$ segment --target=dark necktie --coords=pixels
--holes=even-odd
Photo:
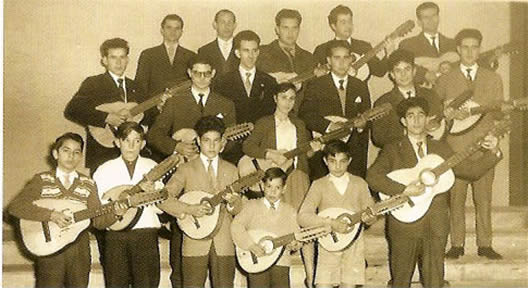
[[[118,83],[118,86],[121,99],[126,102],[126,95],[123,83],[125,81],[121,78],[119,78],[117,79]]]
[[[294,72],[295,70],[294,55],[295,53],[293,48],[286,48],[285,46],[284,50],[286,53],[288,57],[291,72]]]
[[[346,115],[346,91],[344,85],[344,80],[342,79],[340,80],[339,81],[339,87],[338,92],[341,104],[342,110],[343,115]]]
[[[436,37],[434,36],[431,37],[432,45],[436,51],[438,54],[439,52],[439,50],[436,44]]]
[[[277,210],[276,204],[275,203],[271,203],[270,201],[270,208],[273,210]]]
[[[418,149],[417,153],[418,151],[418,155],[420,159],[424,157],[425,155],[423,147],[423,142],[417,142]]]
[[[412,98],[413,96],[413,95],[412,91],[407,91],[408,98]]]
[[[202,115],[204,112],[204,106],[205,106],[203,102],[203,98],[205,97],[205,94],[201,93],[198,94],[199,98],[199,103],[198,103],[200,107],[200,111]]]
[[[470,68],[467,68],[466,70],[467,74],[466,78],[467,76],[468,80],[473,81],[473,79],[471,75],[472,69]]]

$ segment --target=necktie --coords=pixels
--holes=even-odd
[[[292,73],[293,72],[295,71],[294,58],[294,49],[292,48],[286,48],[285,46],[284,51],[285,51],[287,56],[288,56],[288,60],[290,65],[290,69]]]
[[[346,115],[346,91],[344,85],[344,80],[339,80],[339,84],[340,84],[338,91],[338,92],[340,99],[342,111],[343,115]]]
[[[407,91],[408,98],[412,98],[413,96],[413,95],[412,91]]]
[[[198,94],[199,98],[199,102],[198,105],[199,103],[201,113],[203,114],[204,110],[204,106],[205,106],[203,102],[203,98],[206,96],[202,93],[200,93]]]
[[[472,70],[471,68],[467,68],[466,70],[467,74],[467,78],[471,81],[473,81],[473,79],[471,75]]]
[[[272,210],[276,210],[277,208],[275,203],[271,203],[270,201],[270,207]]]
[[[213,160],[209,159],[208,160],[208,169],[207,167],[208,179],[210,184],[213,189],[216,189],[216,178],[212,164]]]
[[[437,37],[433,36],[431,38],[432,45],[435,49],[438,54],[439,52],[439,51],[438,47],[436,43],[436,38]]]
[[[69,189],[70,188],[72,183],[71,184],[70,177],[71,177],[70,174],[67,174],[63,176],[63,186],[67,189]]]
[[[418,151],[418,155],[420,159],[424,157],[425,155],[423,147],[423,142],[417,142],[418,149],[417,153]]]
[[[169,46],[168,49],[168,53],[170,64],[173,65],[174,60],[175,56],[176,48],[175,46]]]
[[[250,77],[251,77],[252,73],[248,72],[246,72],[246,78],[244,84],[245,89],[248,97],[250,97],[250,96],[252,85]]]
[[[121,99],[125,101],[126,103],[126,91],[125,91],[123,83],[125,81],[121,78],[119,78],[117,79],[118,83],[118,86]]]

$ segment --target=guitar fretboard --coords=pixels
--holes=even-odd
[[[161,103],[161,99],[164,94],[166,93],[170,94],[174,96],[174,94],[180,93],[190,88],[192,83],[190,80],[188,80],[174,86],[165,92],[161,93],[158,94],[130,109],[130,114],[133,116],[137,115],[144,112],[149,109],[152,108],[160,103]]]
[[[73,214],[74,222],[79,222],[84,220],[89,219],[106,214],[110,213],[114,211],[114,203],[116,202],[110,202],[112,203],[108,203],[96,208],[86,209],[76,212]],[[126,200],[120,200],[121,202],[128,203],[128,201]]]

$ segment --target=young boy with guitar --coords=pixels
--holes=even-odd
[[[327,144],[323,150],[323,159],[329,170],[329,174],[313,182],[301,207],[297,217],[299,224],[303,227],[321,225],[330,225],[333,234],[325,237],[337,237],[334,233],[345,234],[356,234],[352,238],[353,243],[344,243],[344,249],[331,249],[334,247],[324,247],[319,243],[318,256],[315,280],[316,287],[331,287],[335,286],[346,287],[352,287],[365,284],[365,268],[364,245],[363,237],[357,234],[361,232],[361,224],[355,224],[359,228],[350,227],[347,222],[336,219],[342,214],[347,213],[351,215],[365,209],[373,203],[367,184],[362,178],[351,174],[346,170],[351,161],[349,149],[343,141],[335,140]],[[376,217],[366,214],[364,220],[369,223],[374,221]],[[334,209],[335,213],[326,214],[326,212]],[[328,217],[319,216],[327,215]]]
[[[446,143],[427,138],[425,126],[429,110],[428,102],[424,98],[416,97],[403,100],[397,107],[398,114],[407,132],[407,137],[385,145],[372,166],[368,169],[367,180],[371,188],[384,194],[391,196],[401,194],[407,196],[415,196],[428,195],[434,193],[436,185],[447,186],[444,190],[439,192],[430,202],[419,202],[415,200],[409,209],[410,216],[424,205],[431,205],[425,208],[425,215],[418,215],[417,219],[409,220],[397,216],[394,211],[388,218],[387,229],[389,244],[389,258],[392,287],[409,287],[416,264],[418,263],[423,287],[442,287],[444,283],[444,253],[449,229],[448,206],[449,196],[447,192],[452,183],[444,184],[443,174],[451,174],[450,180],[454,179],[453,172],[449,169],[436,177],[427,188],[423,183],[427,175],[434,173],[434,169],[419,175],[406,186],[389,177],[389,173],[402,169],[417,167],[423,162],[430,161],[432,157],[440,157],[449,163],[448,158],[454,153]],[[489,135],[479,145],[488,150],[478,162],[472,163],[462,158],[461,163],[453,168],[455,174],[466,179],[473,179],[477,178],[491,168],[500,158],[500,152],[497,147],[498,139]]]
[[[289,204],[283,201],[283,196],[285,192],[287,174],[281,168],[273,167],[266,170],[263,180],[264,192],[264,198],[250,200],[245,204],[243,209],[234,219],[231,225],[231,234],[237,247],[251,253],[256,257],[261,257],[267,254],[266,248],[256,241],[248,231],[255,230],[262,230],[269,233],[275,237],[279,237],[300,230],[296,220],[296,210]],[[295,240],[286,245],[287,249],[278,260],[272,266],[261,272],[248,274],[248,283],[250,288],[279,287],[290,287],[288,255],[288,252],[300,248],[300,242]]]
[[[73,224],[73,219],[71,215],[60,210],[55,210],[37,206],[34,202],[43,199],[69,200],[75,203],[83,204],[90,208],[101,206],[97,193],[96,185],[91,178],[76,171],[76,167],[81,162],[84,145],[84,141],[80,135],[73,133],[66,133],[57,138],[52,148],[52,155],[57,165],[54,170],[38,173],[33,178],[13,200],[8,209],[9,213],[18,218],[42,222],[43,226],[55,224],[62,228]],[[86,230],[78,236],[76,240],[58,252],[51,255],[36,258],[35,263],[36,287],[88,287],[91,260],[88,234]],[[97,229],[102,229],[115,221],[114,215],[110,214],[94,218],[93,224]],[[117,213],[125,212],[118,209]]]
[[[200,149],[200,156],[180,166],[167,184],[169,198],[158,207],[175,217],[190,217],[199,218],[211,212],[212,208],[206,203],[191,205],[176,199],[180,194],[195,191],[202,191],[214,195],[222,188],[238,180],[238,172],[235,166],[220,158],[219,154],[224,147],[226,142],[222,137],[225,130],[225,125],[221,119],[213,115],[200,118],[194,127],[198,135],[198,142]],[[235,270],[234,248],[230,231],[232,215],[236,215],[241,210],[241,198],[233,193],[228,193],[224,198],[228,204],[221,204],[218,224],[213,235],[204,239],[193,239],[184,233],[182,249],[182,271],[184,287],[204,287],[209,268],[211,281],[215,287],[232,288]]]
[[[161,227],[158,217],[162,212],[154,206],[147,206],[140,209],[132,221],[125,229],[120,231],[108,230],[105,237],[105,254],[104,261],[106,286],[114,287],[158,287],[160,279],[160,259],[157,230]],[[99,195],[106,203],[110,197],[115,197],[114,192],[121,193],[126,193],[127,185],[135,185],[142,181],[144,175],[157,165],[155,161],[138,155],[146,144],[143,127],[134,122],[125,122],[118,127],[116,144],[122,153],[119,157],[108,161],[98,167],[94,174],[94,179],[99,190]],[[145,180],[141,185],[142,189],[148,191],[154,188],[160,189],[164,185],[159,181],[155,183]]]

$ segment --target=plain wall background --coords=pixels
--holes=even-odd
[[[84,129],[62,117],[64,108],[85,77],[105,72],[100,65],[99,45],[106,39],[120,37],[128,41],[131,48],[127,76],[134,78],[139,53],[144,49],[161,44],[159,25],[165,14],[178,13],[185,21],[184,34],[180,41],[181,45],[195,51],[216,37],[211,25],[215,13],[222,8],[230,9],[237,15],[238,31],[250,29],[258,33],[264,45],[275,39],[274,28],[274,16],[282,8],[298,9],[303,17],[298,44],[312,53],[315,46],[333,37],[326,18],[330,10],[338,4],[348,5],[354,12],[354,37],[371,42],[374,46],[403,22],[410,19],[415,20],[415,7],[422,2],[408,1],[318,1],[311,0],[265,1],[236,0],[222,1],[191,1],[87,0],[83,1],[5,0],[4,5],[4,190],[4,208],[35,173],[49,169],[46,160],[49,145],[59,135],[67,131],[72,131],[84,134]],[[506,2],[484,2],[437,1],[440,7],[440,32],[452,38],[460,29],[472,27],[480,29],[484,36],[482,48],[487,50],[510,40],[510,5]],[[501,145],[507,157],[497,166],[494,190],[494,205],[508,205],[508,143],[507,138]],[[369,81],[373,101],[393,86],[388,79],[374,77]],[[506,98],[509,90],[509,58],[503,57],[498,73],[502,76]],[[378,151],[371,149],[371,161]],[[416,34],[421,30],[416,27],[410,35]]]

